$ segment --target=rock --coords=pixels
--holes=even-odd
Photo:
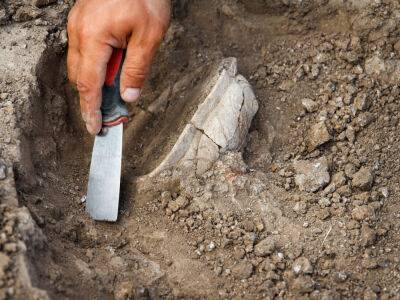
[[[358,110],[358,111],[362,111],[370,107],[370,103],[369,99],[366,94],[359,94],[354,100],[354,108]]]
[[[382,187],[381,189],[381,193],[384,198],[388,198],[389,196],[389,191],[388,187]]]
[[[361,229],[361,242],[362,246],[367,247],[373,245],[375,242],[377,237],[375,231],[370,228],[367,224],[363,224],[362,228]]]
[[[60,45],[64,47],[65,46],[67,45],[68,41],[67,29],[66,31],[65,29],[61,31],[60,34]]]
[[[51,4],[53,4],[57,2],[57,0],[33,0],[32,3],[35,6],[39,8],[47,6]]]
[[[266,256],[272,254],[275,250],[276,246],[275,244],[275,240],[271,237],[266,237],[266,238],[259,242],[257,244],[254,248],[254,254],[258,256]]]
[[[335,273],[335,277],[336,281],[341,283],[345,282],[348,278],[348,275],[344,272],[343,271]]]
[[[177,199],[168,203],[168,208],[171,209],[172,213],[173,212],[179,211],[178,210],[186,207],[189,203],[188,199],[185,196],[181,195],[177,198]]]
[[[254,252],[256,256],[264,257],[265,256],[272,254],[275,250],[276,246],[275,244],[275,240],[271,237],[267,237],[258,243],[257,244],[254,249]]]
[[[254,268],[252,264],[249,261],[243,260],[231,268],[232,273],[235,278],[240,279],[248,279],[253,274]]]
[[[316,211],[315,215],[317,215],[315,216],[321,220],[325,220],[328,219],[331,215],[330,211],[327,209],[321,209],[317,211]]]
[[[330,175],[328,171],[328,163],[326,157],[322,157],[316,160],[308,161],[302,160],[294,161],[293,166],[296,172],[295,178],[295,182],[301,191],[314,192],[326,186],[330,181]]]
[[[364,291],[363,296],[363,298],[361,299],[366,300],[376,300],[381,298],[379,297],[378,296],[374,291],[369,288],[368,288]]]
[[[161,194],[160,200],[161,202],[162,207],[165,208],[168,206],[169,202],[171,202],[173,200],[172,195],[170,191],[163,191]]]
[[[346,137],[350,143],[354,143],[356,136],[356,134],[354,128],[352,126],[348,126],[345,132]]]
[[[343,197],[343,196],[347,197],[351,196],[351,192],[352,193],[350,186],[349,188],[349,185],[345,185],[341,187],[336,190],[336,191],[339,195]]]
[[[116,300],[123,300],[130,299],[133,297],[134,291],[134,287],[133,283],[129,281],[125,281],[117,284],[115,289],[114,292],[114,296]]]
[[[352,218],[358,221],[361,221],[373,218],[374,216],[374,211],[371,207],[366,205],[361,205],[363,206],[358,206],[353,209],[352,214]]]
[[[397,41],[394,45],[394,49],[395,49],[398,55],[400,55],[400,41]]]
[[[0,252],[0,279],[1,281],[5,280],[5,273],[7,269],[10,264],[11,261],[9,257],[5,254]]]
[[[93,275],[92,272],[92,271],[89,266],[86,262],[80,259],[76,259],[74,262],[75,267],[78,272],[78,275],[81,275],[86,277],[90,277]]]
[[[210,242],[207,246],[207,251],[209,252],[213,251],[216,247],[215,243],[214,242]]]
[[[253,233],[246,233],[243,237],[243,242],[245,247],[245,251],[248,253],[249,253],[253,252],[255,240],[256,240],[256,235]]]
[[[362,112],[355,120],[356,124],[357,124],[362,127],[366,127],[367,126],[372,122],[375,120],[374,115],[368,112]]]
[[[16,252],[18,248],[16,243],[7,243],[3,246],[3,250],[8,253],[12,253]]]
[[[311,71],[311,77],[312,79],[316,79],[319,75],[320,74],[321,66],[316,64],[314,64],[313,66],[312,64]]]
[[[331,183],[335,184],[335,185],[337,188],[342,187],[345,183],[346,185],[346,180],[345,173],[341,171],[336,173],[332,176],[332,180]]]
[[[88,196],[84,195],[79,199],[79,203],[82,204],[86,203],[87,197]]]
[[[295,84],[292,80],[284,80],[279,86],[278,88],[282,91],[288,91],[292,89]]]
[[[314,150],[318,147],[331,140],[332,138],[326,126],[325,122],[319,122],[311,127],[308,133],[307,139],[308,147],[308,151],[310,152]]]
[[[300,202],[296,202],[296,203],[293,207],[293,211],[294,211],[299,214],[306,214],[308,209],[307,203],[303,201],[298,201]]]
[[[330,183],[324,190],[323,195],[326,195],[334,192],[346,184],[346,178],[344,172],[340,171],[341,172],[336,173],[333,175]]]
[[[311,113],[316,111],[318,107],[318,104],[314,101],[310,99],[306,98],[302,100],[302,104],[306,111]]]
[[[372,173],[371,169],[366,167],[362,167],[358,172],[353,175],[352,183],[353,187],[359,188],[363,190],[370,190],[372,186],[374,179],[373,173]]]
[[[321,198],[318,202],[319,205],[323,208],[331,206],[331,202],[332,203],[330,199],[326,197],[322,197],[324,198]]]
[[[242,259],[245,255],[246,253],[244,249],[242,248],[235,247],[234,250],[233,254],[236,259]]]
[[[245,220],[242,222],[242,226],[245,231],[250,232],[254,231],[254,223],[250,220]]]
[[[121,256],[114,256],[108,262],[110,267],[115,270],[123,270],[126,265],[125,261],[124,260]]]
[[[40,11],[36,8],[28,6],[21,6],[16,12],[13,18],[15,21],[20,22],[28,21],[36,18],[40,16]]]
[[[379,76],[380,75],[384,72],[386,71],[385,61],[379,57],[378,56],[374,56],[374,57],[367,59],[365,63],[365,72],[369,75],[375,75]]]
[[[313,272],[313,267],[310,261],[305,257],[298,257],[293,264],[293,272],[296,274],[302,274],[300,273],[307,274],[312,274]]]
[[[313,291],[315,286],[315,284],[312,279],[308,276],[302,276],[293,280],[292,287],[293,290],[298,293],[301,294],[309,293]]]
[[[0,9],[0,25],[4,25],[7,21],[8,17],[7,11],[5,9],[1,8]],[[0,98],[3,100],[5,99]]]
[[[345,169],[344,171],[346,176],[350,178],[352,178],[356,171],[356,169],[354,165],[350,163],[348,163],[347,165],[346,163]]]
[[[148,175],[154,177],[164,171],[173,168],[178,168],[190,171],[194,169],[197,175],[201,175],[208,171],[213,164],[220,156],[228,151],[238,151],[243,147],[252,120],[258,109],[258,103],[254,93],[248,81],[242,76],[237,74],[237,62],[235,58],[228,58],[223,60],[219,66],[210,76],[202,86],[206,87],[202,94],[207,95],[203,102],[199,105],[191,120],[186,125],[172,149],[157,168]]]
[[[0,99],[2,100],[6,100],[8,98],[9,94],[10,93],[0,93]]]
[[[6,179],[7,176],[7,172],[6,174],[7,169],[5,165],[0,163],[0,180],[2,180]]]

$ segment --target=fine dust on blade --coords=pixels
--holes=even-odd
[[[123,134],[123,124],[112,127],[107,127],[104,134],[96,136],[94,144],[90,169],[89,180],[86,204],[86,210],[94,220],[115,222],[118,217],[118,212],[120,191],[121,169]]]

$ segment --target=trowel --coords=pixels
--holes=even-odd
[[[128,122],[128,111],[120,95],[120,78],[121,70],[124,58],[124,51],[120,49],[114,49],[112,56],[108,64],[105,82],[102,91],[102,102],[101,109],[103,120],[103,126],[101,131],[95,138],[90,169],[86,203],[86,210],[94,220],[114,222],[117,220],[120,194],[120,192],[123,134],[123,124]]]

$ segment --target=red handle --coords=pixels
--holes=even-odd
[[[112,86],[114,82],[115,78],[118,73],[123,57],[123,50],[121,49],[114,49],[111,57],[108,63],[105,81],[105,85],[108,86]]]

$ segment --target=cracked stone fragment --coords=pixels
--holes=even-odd
[[[198,106],[197,110],[182,132],[172,149],[157,168],[148,176],[156,176],[166,169],[177,168],[185,170],[194,170],[199,176],[210,169],[214,162],[218,159],[220,155],[227,151],[239,151],[244,145],[251,122],[258,109],[258,103],[251,87],[247,80],[242,76],[237,74],[237,62],[235,58],[227,58],[222,61],[220,65],[209,77],[204,86],[211,88],[209,92],[204,92],[207,96]]]
[[[198,145],[197,160],[197,168],[196,170],[197,174],[202,174],[208,170],[210,169],[213,164],[219,157],[219,149],[217,145],[207,136],[203,134],[202,134]]]
[[[310,152],[314,150],[318,147],[331,140],[332,138],[324,122],[319,122],[311,127],[308,134],[308,149]]]
[[[330,175],[328,171],[328,163],[326,157],[322,157],[316,160],[308,161],[301,160],[293,162],[293,166],[296,172],[295,181],[297,185],[301,191],[314,192],[326,186],[330,181]]]
[[[366,167],[362,167],[358,172],[353,175],[352,184],[354,187],[359,188],[363,190],[370,190],[373,184],[374,178],[373,172],[368,168]]]

